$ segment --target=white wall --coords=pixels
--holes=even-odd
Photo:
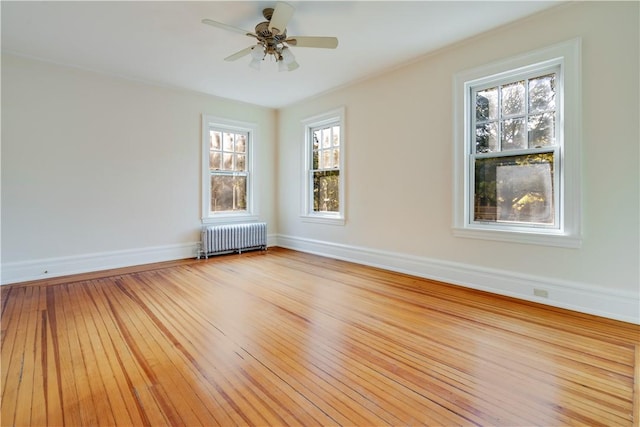
[[[200,158],[201,154],[201,114],[207,114],[259,124],[255,148],[257,195],[260,218],[275,226],[275,111],[192,92],[147,84],[8,55],[2,56],[2,281],[5,282],[190,256],[195,254],[195,244],[199,239],[201,208]]]
[[[639,3],[583,2],[559,7],[441,51],[405,67],[337,91],[279,110],[279,164],[291,166],[280,168],[278,180],[279,242],[284,246],[331,255],[560,306],[640,323],[639,230],[639,67]],[[452,78],[456,72],[565,41],[582,36],[583,76],[583,244],[579,250],[468,239],[452,236],[452,155],[453,131]],[[302,173],[300,163],[303,138],[301,120],[339,106],[346,106],[346,226],[308,224],[299,219]],[[549,291],[549,299],[533,297],[534,287]]]

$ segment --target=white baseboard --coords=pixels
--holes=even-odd
[[[63,257],[58,257],[16,262],[3,263],[0,272],[0,285],[57,277],[146,264],[192,258],[196,258],[201,242],[188,243],[140,248]],[[267,235],[267,246],[276,246],[277,235]]]
[[[190,243],[141,248],[88,254],[73,256],[49,258],[26,261],[3,263],[0,282],[2,285],[7,284],[97,271],[168,261],[190,258],[196,257],[199,245],[198,241]]]
[[[277,246],[381,268],[497,294],[535,302],[632,323],[640,324],[640,296],[636,293],[610,289],[545,277],[521,274],[509,271],[488,268],[366,248],[282,235],[278,235]],[[534,289],[545,291],[549,295],[545,298],[534,295]]]

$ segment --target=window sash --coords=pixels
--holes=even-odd
[[[561,202],[559,162],[560,152],[559,147],[553,147],[550,150],[548,147],[528,150],[511,150],[503,152],[489,154],[483,153],[470,155],[468,176],[470,181],[469,186],[468,218],[471,225],[496,229],[515,230],[559,230],[561,222]],[[501,220],[497,217],[495,221],[477,219],[476,205],[477,197],[476,190],[477,186],[476,165],[478,161],[490,159],[506,159],[537,155],[552,154],[553,160],[550,166],[552,175],[551,180],[552,201],[553,205],[551,215],[554,220],[550,223],[531,222],[512,220]],[[494,195],[498,200],[499,188],[496,188]],[[498,181],[496,177],[496,185],[498,185]]]
[[[230,213],[236,213],[247,212],[248,208],[247,201],[248,197],[248,173],[239,173],[214,171],[210,175],[210,196],[211,194],[209,210],[211,214]],[[229,188],[221,197],[222,200],[227,199],[227,203],[221,203],[224,205],[230,205],[230,208],[226,209],[215,209],[213,207],[218,199],[215,195],[216,192],[213,190],[214,184],[214,179],[222,177],[220,185],[229,184],[231,185],[230,194],[229,193]],[[238,182],[242,184],[243,189],[238,193],[236,185]],[[226,183],[223,181],[231,181]],[[238,178],[244,178],[239,180]]]
[[[507,121],[520,119],[524,120],[527,149],[529,145],[529,132],[528,124],[531,117],[552,113],[554,121],[553,127],[554,143],[543,147],[561,146],[561,133],[559,127],[562,121],[560,117],[563,93],[561,68],[559,64],[535,66],[525,72],[515,73],[502,73],[509,75],[484,79],[468,83],[468,94],[469,98],[467,102],[469,122],[469,149],[471,153],[477,153],[476,134],[478,125],[491,124],[496,124],[497,133],[496,137],[498,150],[490,153],[503,152],[502,144],[502,124]],[[528,83],[532,80],[552,74],[555,75],[555,109],[536,109],[530,112],[530,89]],[[525,81],[525,89],[523,101],[524,111],[519,113],[503,113],[503,96],[501,88],[520,81]],[[476,110],[476,98],[478,93],[497,87],[497,118],[478,121]]]
[[[313,189],[311,189],[313,195],[311,200],[312,204],[311,211],[315,213],[328,214],[332,213],[339,214],[340,193],[339,183],[341,178],[339,169],[332,169],[328,170],[311,170],[309,180]],[[332,192],[336,192],[339,194],[331,196]]]

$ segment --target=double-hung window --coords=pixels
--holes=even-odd
[[[303,121],[305,136],[304,162],[305,172],[302,216],[307,220],[317,222],[337,224],[344,224],[344,109],[338,109]]]
[[[475,143],[470,146],[470,178],[473,182],[472,219],[473,223],[492,224],[498,223],[524,227],[556,228],[560,217],[558,200],[559,174],[554,172],[560,168],[560,148],[557,136],[558,112],[556,104],[560,95],[556,87],[560,69],[557,65],[520,76],[515,81],[512,76],[501,82],[497,81],[470,87],[475,112],[470,119]]]
[[[454,232],[460,236],[574,247],[580,244],[579,179],[579,41],[574,41],[516,58],[458,74],[455,83],[457,91],[455,177]]]
[[[208,116],[203,116],[203,201],[203,223],[215,222],[219,220],[228,221],[252,219],[254,210],[252,192],[252,161],[251,157],[255,125]]]

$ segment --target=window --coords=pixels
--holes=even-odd
[[[304,121],[305,141],[305,157],[304,161],[305,169],[305,185],[303,199],[303,217],[307,220],[318,222],[337,224],[344,224],[344,178],[343,174],[344,156],[344,109],[338,109],[322,115],[310,118]]]
[[[473,184],[472,221],[478,223],[506,223],[517,226],[556,228],[559,216],[557,212],[558,175],[553,172],[559,168],[559,148],[556,127],[559,115],[555,104],[561,94],[555,89],[560,67],[536,71],[529,76],[517,80],[509,79],[500,84],[494,85],[471,86],[471,99],[475,102],[471,128],[475,142],[470,148],[470,173]]]
[[[251,165],[251,151],[254,128],[252,124],[237,122],[203,115],[203,222],[207,223],[219,220],[229,221],[253,219]]]
[[[579,136],[580,103],[579,98],[579,40],[567,43],[499,63],[464,72],[456,76],[456,127],[454,181],[454,233],[459,236],[573,247],[580,245]]]

